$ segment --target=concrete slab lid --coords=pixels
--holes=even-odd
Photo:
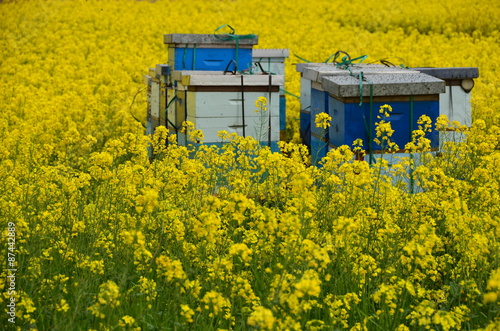
[[[415,74],[420,72],[398,67],[389,67],[384,65],[370,64],[357,64],[349,67],[349,70],[342,67],[339,67],[333,64],[328,65],[306,67],[303,72],[303,77],[312,81],[321,82],[321,78],[324,76],[349,75],[353,74],[357,75],[362,72],[364,75],[381,74]]]
[[[445,82],[432,76],[420,73],[410,75],[406,74],[374,74],[365,76],[366,81],[363,81],[362,90],[363,96],[370,96],[370,85],[373,85],[373,96],[393,96],[416,95],[425,95],[445,93]],[[345,76],[326,76],[322,78],[322,87],[331,95],[337,97],[360,97],[360,81],[356,77],[344,75]]]
[[[174,79],[181,82],[185,86],[241,86],[243,76],[243,82],[244,86],[269,86],[269,77],[271,77],[271,86],[280,86],[284,85],[284,79],[283,75],[267,75],[261,74],[247,75],[235,74],[237,75],[225,74],[221,71],[215,72],[208,72],[212,74],[207,74],[207,72],[199,71],[174,71]]]
[[[455,67],[441,68],[425,67],[420,68],[412,68],[412,70],[416,70],[423,73],[430,75],[437,78],[445,80],[466,79],[471,79],[479,77],[479,72],[478,68],[474,67]]]
[[[224,45],[235,45],[237,40],[222,40],[218,38],[212,34],[164,34],[164,43],[169,45],[184,44],[194,44],[201,45],[205,44]],[[239,39],[237,43],[241,46],[250,45],[258,45],[258,36],[251,38],[247,38]],[[221,33],[220,38],[224,39],[227,38],[227,35]],[[234,35],[237,36],[242,36],[240,35]]]
[[[296,63],[296,71],[302,73],[304,72],[305,68],[313,66],[321,66],[326,64],[324,63]]]
[[[172,76],[174,80],[181,81],[183,76],[198,75],[220,75],[224,73],[221,71],[209,71],[189,70],[175,70],[173,71],[172,72]]]
[[[252,52],[252,57],[272,57],[270,58],[276,57],[285,58],[289,57],[289,49],[253,49]]]

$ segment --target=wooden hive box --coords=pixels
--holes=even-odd
[[[284,80],[282,75],[257,75],[225,74],[221,72],[193,71],[174,71],[174,78],[177,83],[177,102],[176,109],[177,115],[176,122],[181,123],[185,120],[193,122],[196,129],[204,131],[204,144],[217,144],[221,142],[217,132],[224,130],[230,133],[236,133],[241,136],[251,136],[276,150],[280,135],[279,89],[283,84]],[[267,111],[262,117],[256,110],[255,102],[260,96],[268,99]],[[178,132],[179,143],[185,145],[190,143],[184,133]]]
[[[232,35],[233,39],[227,35],[201,34],[166,34],[164,37],[164,42],[168,47],[168,64],[175,70],[200,70],[204,71],[245,70],[251,66],[252,62],[252,47],[258,43],[258,36],[248,37],[237,35]]]

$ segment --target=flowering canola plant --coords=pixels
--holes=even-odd
[[[335,4],[330,1],[303,2],[235,1],[30,1],[0,1],[0,198],[1,240],[0,325],[10,329],[111,330],[115,329],[202,330],[460,330],[496,330],[500,328],[500,126],[498,72],[500,9],[498,1],[488,0],[475,7],[465,0],[417,1],[401,6],[393,1],[383,0],[373,4],[357,0]],[[141,77],[151,65],[168,62],[162,35],[168,33],[212,33],[215,27],[229,23],[241,32],[259,35],[259,48],[287,48],[304,59],[321,63],[338,49],[407,66],[479,67],[480,75],[472,92],[473,123],[468,128],[444,118],[422,118],[407,147],[413,156],[391,165],[381,156],[371,165],[360,157],[355,145],[331,149],[319,167],[310,167],[307,148],[298,143],[299,101],[287,94],[287,142],[280,142],[281,153],[273,153],[254,139],[219,132],[219,146],[203,145],[203,133],[185,124],[197,148],[178,146],[163,126],[150,136],[145,136],[146,92]],[[292,94],[299,95],[298,56],[287,59],[285,89]],[[382,110],[376,138],[392,151],[390,119],[389,105]],[[425,133],[436,128],[447,141],[432,155]],[[15,253],[15,282],[9,277],[9,246]],[[264,113],[267,101],[263,98],[256,103],[257,111]],[[10,227],[15,224],[15,247],[9,244]],[[15,302],[15,318],[9,316],[9,302]],[[329,127],[326,116],[318,124]]]

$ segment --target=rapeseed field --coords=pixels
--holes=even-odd
[[[329,1],[198,0],[146,1],[29,1],[0,1],[0,213],[1,237],[0,328],[8,330],[500,330],[500,31],[500,3],[496,1]],[[466,127],[443,118],[422,118],[408,148],[416,157],[403,159],[390,169],[382,157],[372,164],[358,159],[356,146],[343,146],[329,152],[320,167],[310,166],[307,148],[299,143],[299,96],[299,78],[294,65],[303,59],[322,63],[339,49],[355,56],[368,55],[366,62],[384,60],[409,67],[478,67],[480,75],[472,91],[472,125]],[[211,33],[222,24],[230,24],[238,34],[258,34],[258,48],[289,48],[292,56],[286,61],[287,141],[280,144],[283,153],[273,153],[253,139],[220,133],[221,146],[201,146],[195,150],[163,142],[175,139],[160,127],[153,136],[145,136],[146,90],[141,76],[156,64],[168,62],[162,35],[169,33]],[[425,132],[436,128],[452,142],[442,146],[439,155],[430,154]],[[378,138],[391,147],[390,117],[378,125]],[[318,118],[318,125],[328,128],[328,117]],[[415,193],[407,192],[409,183],[420,189]],[[148,147],[154,150],[156,158],[150,161]],[[259,99],[255,108],[263,107],[265,99]],[[380,111],[388,114],[389,105]]]

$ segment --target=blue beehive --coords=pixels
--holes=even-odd
[[[311,89],[310,123],[310,150],[313,164],[315,164],[328,153],[328,131],[322,128],[318,128],[315,123],[316,115],[323,112],[329,115],[329,102],[328,93],[324,91],[320,85],[315,82],[313,82]]]
[[[402,149],[411,139],[412,130],[418,129],[417,120],[422,115],[427,115],[434,121],[439,115],[439,94],[445,92],[445,82],[439,79],[425,74],[417,73],[409,75],[405,74],[365,75],[365,81],[361,86],[359,78],[351,76],[331,76],[323,77],[322,82],[323,88],[329,93],[329,106],[332,123],[329,132],[329,143],[331,147],[337,147],[341,145],[352,145],[353,141],[359,138],[364,142],[363,148],[369,155],[382,152],[381,147],[372,142],[375,135],[375,122],[379,121],[377,117],[380,106],[387,104],[393,107],[393,111],[389,119],[395,132],[391,139]],[[427,136],[431,141],[431,147],[435,149],[439,147],[439,135],[434,131]]]
[[[325,156],[329,148],[329,132],[323,129],[316,127],[314,120],[317,114],[323,112],[331,115],[331,105],[329,99],[329,93],[323,88],[323,77],[332,76],[350,76],[359,80],[359,75],[384,75],[393,74],[404,75],[409,74],[413,75],[419,73],[411,70],[394,67],[388,67],[384,65],[370,64],[361,64],[351,65],[347,67],[334,64],[310,64],[303,69],[302,76],[303,82],[307,82],[310,87],[310,109],[309,113],[310,133],[310,147],[313,163],[317,163],[321,158]]]
[[[258,43],[258,37],[254,35],[236,35],[232,34],[226,35],[202,34],[166,34],[164,37],[164,43],[168,45],[168,64],[175,70],[223,71],[225,70],[236,71],[240,71],[250,69],[252,62],[252,47]]]

